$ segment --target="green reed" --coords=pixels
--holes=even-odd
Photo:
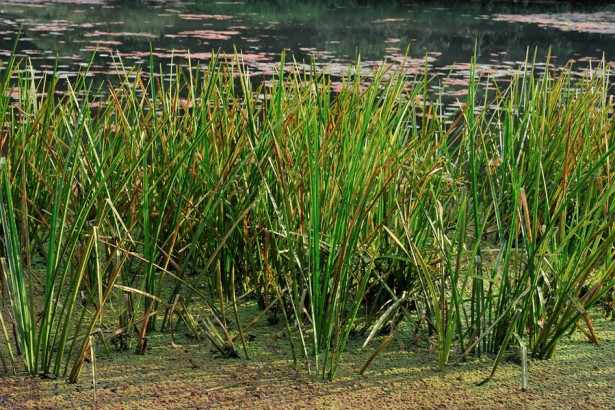
[[[236,294],[252,294],[265,313],[281,314],[294,360],[312,362],[323,376],[333,380],[349,339],[369,330],[365,345],[386,328],[390,332],[369,361],[388,346],[401,321],[408,321],[417,340],[425,339],[438,357],[439,367],[470,354],[495,354],[494,371],[505,352],[518,346],[524,357],[549,358],[563,336],[579,327],[597,345],[589,309],[599,303],[615,285],[615,183],[612,167],[615,132],[607,72],[602,64],[586,77],[576,78],[569,69],[537,75],[528,62],[504,88],[471,69],[467,98],[456,113],[446,117],[434,103],[446,101],[446,92],[431,98],[428,77],[408,78],[403,67],[383,65],[364,78],[358,62],[334,93],[331,79],[314,65],[304,71],[282,58],[274,80],[255,88],[240,55],[215,57],[206,67],[188,64],[168,73],[153,66],[145,73],[137,66],[118,77],[116,84],[92,90],[85,70],[75,81],[42,76],[9,63],[1,87],[3,139],[1,214],[3,237],[3,280],[8,290],[0,315],[4,344],[0,352],[4,372],[16,368],[18,352],[26,372],[62,375],[77,380],[89,349],[90,335],[112,327],[111,335],[126,334],[137,340],[137,353],[146,354],[149,332],[184,326],[200,340],[205,336],[223,356],[251,356],[240,315],[243,299]]]

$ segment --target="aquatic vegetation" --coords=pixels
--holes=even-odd
[[[568,70],[536,74],[528,63],[505,85],[479,75],[474,64],[469,66],[466,100],[451,112],[445,93],[433,98],[429,78],[408,76],[404,63],[379,65],[366,74],[359,61],[333,91],[331,78],[312,66],[288,70],[283,56],[273,80],[255,87],[240,54],[228,59],[214,55],[208,66],[181,65],[170,71],[125,67],[116,84],[93,89],[86,69],[76,79],[62,80],[53,74],[41,77],[12,59],[0,84],[2,115],[0,210],[2,233],[2,281],[7,290],[0,312],[3,342],[0,353],[5,373],[21,366],[27,371],[78,378],[95,334],[102,342],[146,354],[151,332],[184,330],[197,340],[207,339],[221,357],[251,356],[247,329],[259,320],[283,321],[294,360],[312,363],[322,376],[333,380],[349,339],[363,337],[367,346],[378,332],[390,333],[365,367],[398,335],[400,323],[412,329],[413,341],[427,341],[441,368],[468,355],[493,355],[495,369],[509,349],[522,351],[524,358],[551,358],[562,336],[579,328],[595,345],[599,343],[588,309],[604,301],[615,285],[615,179],[613,171],[615,132],[608,69],[605,63],[580,79]],[[248,297],[258,302],[261,312],[248,323],[241,309]]]

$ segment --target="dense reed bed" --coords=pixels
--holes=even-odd
[[[1,363],[3,370],[59,375],[75,382],[95,341],[146,354],[148,335],[156,331],[188,331],[224,356],[250,356],[250,343],[244,332],[258,320],[283,320],[295,360],[312,364],[324,377],[333,378],[349,337],[363,337],[367,346],[378,332],[389,333],[362,371],[396,337],[428,341],[440,367],[470,355],[492,354],[495,369],[507,350],[518,350],[523,360],[552,357],[562,336],[577,329],[599,345],[588,309],[599,304],[608,310],[615,281],[615,126],[607,72],[602,65],[588,76],[575,78],[570,71],[537,75],[528,64],[503,88],[472,71],[467,96],[455,114],[446,117],[437,97],[428,97],[429,81],[405,76],[403,67],[381,66],[369,80],[350,74],[336,94],[327,75],[287,70],[283,57],[274,80],[255,88],[239,57],[213,59],[207,67],[180,66],[175,72],[143,72],[139,67],[102,89],[92,89],[86,72],[69,82],[50,75],[41,78],[25,65],[9,61],[0,86],[2,141],[0,212],[2,231]],[[256,298],[262,313],[247,322],[241,305]],[[408,323],[414,334],[398,334],[401,320]]]

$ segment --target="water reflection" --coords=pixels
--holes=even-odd
[[[27,56],[37,70],[52,70],[57,57],[60,70],[69,75],[88,64],[94,51],[99,50],[92,61],[92,74],[111,75],[121,68],[116,56],[120,55],[125,66],[148,63],[151,50],[157,64],[168,65],[191,56],[193,60],[205,61],[217,50],[228,53],[239,49],[254,76],[265,75],[274,68],[282,50],[287,50],[298,61],[308,60],[313,55],[335,75],[340,75],[359,54],[367,67],[384,58],[399,62],[410,45],[410,69],[420,72],[426,63],[433,72],[445,76],[453,69],[451,85],[467,76],[466,64],[475,52],[480,66],[496,75],[504,75],[526,58],[528,47],[536,49],[538,60],[543,62],[550,49],[553,63],[561,65],[570,60],[582,62],[606,56],[607,60],[615,60],[615,6],[599,6],[586,8],[563,6],[545,6],[527,7],[497,4],[488,5],[423,2],[404,4],[393,2],[356,3],[351,7],[335,7],[335,0],[306,2],[253,0],[231,1],[59,0],[19,0],[0,2],[0,55],[8,56],[18,31],[23,31],[17,48],[21,56]]]

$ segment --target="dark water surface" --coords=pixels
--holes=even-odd
[[[36,71],[51,71],[57,58],[61,74],[70,77],[89,63],[96,49],[91,74],[102,78],[137,64],[148,66],[151,46],[158,67],[181,62],[190,55],[193,63],[206,63],[214,50],[233,54],[234,47],[242,53],[252,75],[264,77],[277,67],[281,52],[285,51],[299,62],[308,62],[314,55],[319,65],[335,76],[343,74],[359,54],[367,72],[383,59],[393,62],[402,60],[408,45],[410,49],[409,71],[422,72],[426,61],[432,74],[442,76],[450,84],[463,85],[468,73],[468,64],[476,48],[479,69],[496,77],[507,76],[525,60],[529,48],[543,66],[549,53],[554,66],[562,66],[573,60],[579,73],[586,72],[590,61],[604,58],[615,67],[615,5],[605,5],[589,7],[488,5],[423,2],[373,4],[349,7],[330,7],[318,2],[274,2],[261,0],[221,1],[58,0],[19,0],[0,2],[0,57],[5,65],[20,28],[22,32],[17,47],[20,56],[28,57]]]

